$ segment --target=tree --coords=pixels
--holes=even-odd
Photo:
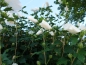
[[[67,19],[72,22],[74,21],[74,22],[81,22],[84,21],[84,18],[86,14],[86,5],[85,2],[86,2],[85,0],[79,0],[77,1],[77,0],[57,0],[55,1],[55,4],[59,4],[59,8],[58,9],[62,10],[60,12],[62,16],[65,16],[67,20]],[[68,11],[65,11],[65,7],[68,7]],[[66,13],[66,14],[65,13]],[[65,14],[65,15],[64,15]]]

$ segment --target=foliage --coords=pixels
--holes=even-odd
[[[72,21],[76,22],[74,21],[78,22],[77,21],[81,22],[84,21],[84,18],[86,14],[86,3],[85,5],[86,0],[77,0],[79,1],[75,0],[55,0],[55,4],[59,4],[59,5],[58,9],[62,10],[60,11],[61,15],[66,17],[69,21],[74,22]],[[69,11],[67,11],[66,15],[64,15],[66,11],[65,10],[66,5],[68,7]],[[62,3],[59,3],[59,1],[62,1]]]
[[[37,11],[31,14],[33,17],[39,21],[37,23],[29,22],[31,21],[26,19],[28,18],[23,16],[22,17],[18,17],[15,12],[14,14],[13,12],[13,17],[10,17],[6,14],[13,9],[6,7],[8,5],[3,1],[5,0],[1,0],[0,3],[0,24],[2,24],[3,28],[1,32],[0,33],[0,42],[1,50],[0,48],[1,53],[1,57],[2,65],[10,65],[14,62],[19,64],[20,65],[85,65],[86,63],[86,38],[83,38],[84,35],[86,35],[86,31],[81,31],[81,32],[76,34],[72,34],[67,31],[62,30],[60,26],[55,25],[56,23],[60,24],[60,23],[59,19],[60,15],[56,16],[53,16],[51,8],[53,6],[50,6],[42,8],[40,7],[39,11]],[[36,32],[42,27],[38,25],[40,24],[42,20],[46,20],[52,27],[52,29],[50,30],[43,29],[45,30],[42,34],[38,35],[36,35]],[[15,21],[16,26],[12,26],[6,25],[5,21],[6,19],[8,20]],[[21,12],[27,14],[26,10],[25,12],[24,9],[26,7],[22,8]],[[52,31],[54,32],[54,36],[50,35],[49,32]],[[31,34],[28,32],[32,31],[35,32]]]

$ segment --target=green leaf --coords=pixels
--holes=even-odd
[[[78,54],[77,58],[82,62],[84,63],[85,57],[84,55]]]
[[[67,61],[69,61],[65,58],[63,57],[59,59],[57,63],[57,65],[62,64],[67,65]]]
[[[11,61],[8,57],[8,54],[6,54],[6,50],[2,55],[2,62],[6,63],[8,65],[12,63],[12,59]]]
[[[77,57],[83,64],[85,60],[85,54],[86,52],[83,48],[81,51],[80,49],[77,55]]]
[[[14,37],[10,38],[9,41],[13,43],[14,42],[15,43],[16,38]]]
[[[3,10],[5,11],[9,11],[12,10],[12,7],[7,7]]]
[[[34,52],[32,55],[38,54],[37,55],[43,52],[44,51],[40,51],[38,52]]]
[[[19,58],[19,62],[22,63],[26,63],[26,59],[22,57],[23,58]]]
[[[63,4],[66,4],[66,0],[63,0]]]
[[[75,44],[79,41],[77,39],[79,38],[76,36],[72,36],[70,39],[70,45],[72,46],[73,45],[77,45]]]

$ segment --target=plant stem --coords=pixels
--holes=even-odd
[[[17,23],[16,25],[16,32],[15,30],[16,34],[15,32],[16,42],[15,52],[15,56],[16,56],[17,46],[17,33],[18,35],[17,28]],[[16,57],[15,60],[16,62]]]
[[[62,56],[63,58],[64,51],[65,41],[65,37],[64,40],[60,41],[62,42]]]
[[[0,65],[2,65],[2,61],[1,54],[1,48],[0,50]],[[0,41],[0,45],[1,47],[1,43]]]
[[[45,65],[47,65],[46,61],[46,57],[45,46],[45,37],[43,33],[43,37],[44,47],[44,55]]]
[[[0,65],[2,65],[2,61],[1,54],[1,36],[0,38]],[[1,5],[0,7],[0,19],[1,17]]]
[[[75,56],[71,61],[71,65],[73,65],[73,63],[76,58]],[[78,53],[79,49],[77,49],[76,53]]]
[[[49,58],[46,65],[47,65],[50,60],[50,58]]]
[[[53,35],[52,44],[54,44],[55,38],[54,40],[54,36]]]
[[[44,53],[45,65],[47,65],[46,60],[46,52],[44,50]]]
[[[74,57],[72,61],[71,59],[71,65],[73,65],[73,63],[75,59]]]

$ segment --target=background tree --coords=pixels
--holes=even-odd
[[[75,0],[58,0],[54,1],[55,4],[59,4],[59,5],[58,9],[62,10],[60,12],[61,15],[67,17],[65,18],[72,22],[74,21],[75,22],[83,22],[84,20],[85,15],[86,17],[86,3],[85,5],[86,0],[77,0],[79,1]],[[68,11],[66,11],[67,9],[68,8]],[[66,6],[67,8],[65,8]],[[66,9],[66,10],[65,11],[65,9]]]

